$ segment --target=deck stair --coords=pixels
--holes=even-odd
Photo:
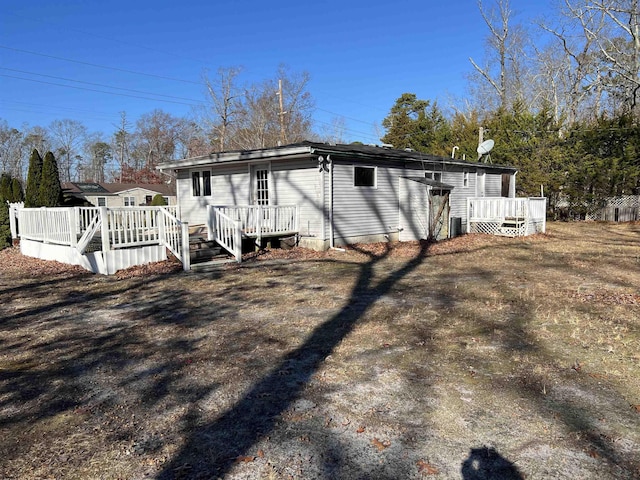
[[[232,256],[214,240],[208,240],[206,228],[200,225],[197,225],[190,228],[189,237],[189,248],[191,264],[225,263],[232,260]]]

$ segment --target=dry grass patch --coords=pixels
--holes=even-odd
[[[547,235],[516,239],[471,235],[434,245],[416,243],[357,245],[345,252],[267,251],[211,272],[185,274],[163,264],[123,273],[119,278],[95,276],[47,262],[23,259],[12,250],[0,252],[0,260],[9,266],[0,273],[0,474],[4,478],[397,478],[456,478],[473,473],[507,478],[637,478],[640,473],[636,452],[640,449],[640,304],[640,225],[583,224],[551,224]]]

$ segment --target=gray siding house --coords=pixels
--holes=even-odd
[[[160,170],[176,177],[177,197],[181,219],[191,225],[202,224],[218,231],[222,229],[213,217],[218,214],[242,223],[243,235],[262,237],[278,236],[278,232],[295,233],[301,246],[320,250],[351,243],[396,240],[439,239],[465,232],[468,197],[515,197],[515,168],[460,160],[377,146],[332,144],[304,142],[267,149],[216,153],[158,165]],[[276,209],[295,207],[295,217],[286,228],[268,229],[265,224],[279,222],[284,214]],[[256,215],[260,216],[258,227],[247,224]],[[259,208],[261,213],[253,214],[251,209]]]

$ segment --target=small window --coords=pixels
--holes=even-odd
[[[128,196],[124,197],[124,206],[134,206],[136,205],[135,201],[135,197],[126,197]]]
[[[165,200],[165,205],[170,205],[169,197],[165,196],[163,196],[164,202]]]
[[[201,196],[200,177],[200,172],[192,172],[192,194],[194,197]]]
[[[435,181],[440,182],[442,181],[442,173],[440,172],[425,172],[425,177],[426,179],[430,179]]]
[[[97,201],[99,207],[106,206],[106,198],[104,197],[99,197],[98,196]]]
[[[145,198],[145,203],[146,205],[150,205],[152,202],[152,196],[150,195],[146,195]]]
[[[354,186],[359,187],[376,187],[376,167],[354,167]]]
[[[201,196],[211,196],[211,171],[205,171],[199,172],[192,172],[192,194],[194,197]]]
[[[203,195],[206,196],[211,196],[211,172],[209,171],[203,171],[202,173],[203,187]]]
[[[469,186],[469,171],[465,169],[464,171],[463,169],[463,186],[464,188],[468,188]]]

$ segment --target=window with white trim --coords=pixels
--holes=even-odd
[[[430,179],[431,179],[438,182],[442,182],[442,172],[425,172],[425,178]]]
[[[463,186],[464,188],[468,188],[469,186],[469,172],[466,168],[464,171],[463,169]]]
[[[192,196],[196,197],[201,196],[211,196],[211,173],[208,169],[203,171],[196,171],[192,172]]]
[[[104,206],[106,206],[106,197],[98,197],[97,199],[97,203],[99,207]]]
[[[354,174],[353,179],[353,185],[356,187],[377,187],[377,167],[354,166],[353,170]]]
[[[125,196],[124,199],[124,206],[134,206],[136,205],[135,201],[135,197],[129,196]]]

